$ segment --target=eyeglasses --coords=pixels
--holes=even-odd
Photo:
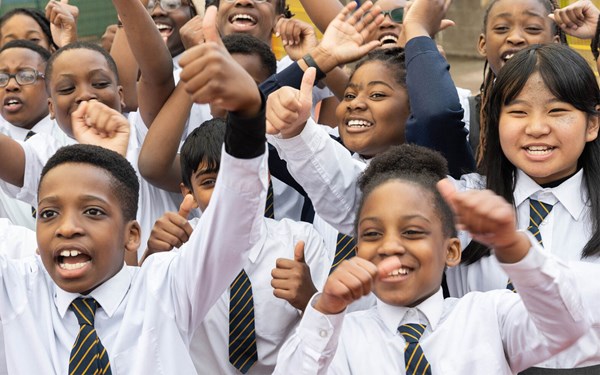
[[[181,0],[161,0],[157,2],[157,1],[153,0],[149,0],[147,4],[147,8],[150,12],[151,11],[155,8],[156,4],[158,3],[163,10],[168,11],[173,11],[178,9],[183,6],[189,6],[189,3],[184,4],[183,5]]]
[[[381,14],[385,17],[387,14],[393,22],[398,23],[403,23],[404,9],[405,8],[401,7],[400,8],[396,8],[388,11],[383,11],[382,9]]]
[[[6,87],[8,84],[11,78],[15,78],[16,82],[21,86],[34,84],[38,78],[44,78],[44,74],[39,72],[35,69],[27,68],[19,71],[15,74],[11,74],[3,72],[0,72],[0,87]]]

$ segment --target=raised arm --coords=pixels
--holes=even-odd
[[[149,127],[174,88],[173,68],[171,55],[159,32],[142,2],[138,0],[112,0],[122,23],[130,47],[139,67],[140,73],[137,100],[140,113],[145,124]]]

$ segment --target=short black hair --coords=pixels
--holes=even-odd
[[[5,13],[1,18],[0,16],[0,28],[11,18],[16,15],[25,15],[31,17],[40,27],[42,31],[46,37],[49,43],[49,45],[55,49],[58,49],[58,47],[53,40],[51,32],[50,23],[43,12],[37,9],[33,8],[15,8]]]
[[[191,191],[193,190],[191,180],[193,172],[197,171],[201,163],[205,162],[210,171],[218,172],[220,165],[221,153],[225,137],[226,123],[224,119],[218,118],[214,118],[204,122],[197,128],[192,131],[186,139],[183,144],[180,151],[180,164],[183,184]]]
[[[37,44],[27,40],[13,40],[3,45],[0,49],[0,53],[6,50],[14,48],[22,48],[31,50],[37,53],[41,57],[44,62],[47,62],[51,56],[50,52]]]
[[[277,70],[277,61],[275,56],[270,47],[265,43],[252,35],[240,33],[235,33],[224,37],[223,38],[223,43],[230,54],[256,55],[260,58],[262,66],[268,73],[268,76],[275,74]]]
[[[62,47],[52,54],[47,64],[45,74],[46,85],[49,89],[51,81],[51,76],[53,72],[53,66],[55,61],[63,52],[71,50],[80,49],[86,49],[98,52],[104,57],[108,65],[110,70],[115,74],[116,79],[116,83],[119,84],[119,76],[117,66],[113,58],[107,51],[97,44],[88,42],[77,41]]]
[[[82,144],[76,144],[60,148],[48,161],[42,170],[40,180],[38,187],[38,192],[44,178],[50,170],[63,164],[69,163],[88,164],[105,170],[111,176],[111,187],[112,191],[120,202],[123,215],[126,221],[135,220],[137,215],[139,192],[139,183],[138,178],[134,169],[128,161],[121,155],[111,150],[99,146]]]
[[[375,49],[359,60],[352,71],[349,81],[351,81],[354,74],[364,64],[375,61],[379,61],[385,65],[393,72],[395,81],[402,87],[406,89],[406,76],[405,53],[404,48],[398,47],[392,47],[394,48]]]
[[[380,185],[391,180],[398,180],[407,182],[418,186],[431,194],[433,198],[432,205],[439,215],[442,225],[443,232],[446,237],[456,237],[457,233],[453,214],[449,206],[441,196],[436,186],[437,182],[447,177],[448,173],[447,161],[440,153],[424,147],[410,144],[402,144],[391,148],[373,158],[371,162],[359,179],[359,187],[362,193],[355,221],[355,233],[358,233],[358,224],[360,212],[367,197]]]

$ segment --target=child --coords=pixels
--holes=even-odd
[[[31,8],[16,8],[3,15],[0,19],[0,44],[4,44],[10,41],[19,39],[28,40],[39,45],[46,50],[51,51],[58,49],[52,37],[49,21],[41,11]]]
[[[229,310],[237,289],[235,285],[223,294],[210,310],[194,335],[191,344],[191,356],[199,373],[214,374],[237,374],[241,371],[250,374],[263,374],[272,373],[280,346],[298,321],[311,296],[322,286],[329,272],[332,255],[325,247],[322,239],[311,225],[286,219],[279,221],[263,218],[261,227],[256,229],[262,239],[250,252],[250,261],[244,270],[251,284],[252,306],[255,319],[253,323],[255,342],[247,341],[242,347],[252,353],[253,349],[257,353],[245,365],[243,360],[230,357],[227,349],[232,343],[229,336],[241,334],[240,342],[246,334],[230,328],[231,316]],[[213,119],[203,124],[189,135],[182,147],[180,155],[182,176],[181,192],[185,196],[191,194],[195,204],[203,212],[214,204],[211,200],[215,181],[219,178],[221,149],[225,133],[225,121],[220,119]],[[148,242],[147,254],[169,250],[186,242],[192,230],[200,230],[197,219],[188,222],[175,213],[167,213],[155,224]],[[294,249],[299,240],[304,243]]]
[[[221,161],[223,172],[215,186],[214,204],[204,212],[199,230],[191,236],[188,249],[154,256],[141,268],[123,267],[124,250],[135,252],[139,244],[140,228],[135,220],[138,186],[135,172],[125,159],[106,149],[83,145],[76,145],[63,149],[53,156],[43,170],[39,186],[38,257],[17,263],[0,257],[2,287],[0,314],[5,331],[9,373],[79,373],[78,363],[86,360],[73,359],[85,350],[85,343],[76,342],[78,328],[98,337],[94,344],[100,359],[89,363],[105,373],[108,367],[115,374],[151,373],[186,374],[196,372],[187,351],[191,335],[212,304],[244,265],[250,249],[260,239],[258,231],[265,202],[267,182],[264,130],[264,101],[258,89],[243,70],[227,72],[241,86],[218,92],[206,85],[192,86],[216,100],[227,94],[229,114],[225,148]],[[86,321],[74,312],[88,307],[92,310]],[[31,350],[23,351],[23,337],[27,337],[26,344]],[[36,360],[30,360],[32,349]],[[190,63],[183,56],[182,64]],[[187,79],[190,73],[183,68]]]
[[[358,210],[356,225],[358,256],[341,264],[329,277],[323,291],[312,299],[295,334],[286,343],[280,352],[276,374],[288,374],[299,368],[308,374],[403,374],[513,374],[560,351],[581,336],[589,326],[571,270],[551,256],[545,254],[531,235],[516,231],[513,208],[506,201],[486,190],[459,194],[452,191],[451,184],[440,184],[440,191],[455,211],[460,224],[496,249],[495,255],[521,291],[519,295],[504,290],[485,293],[471,293],[460,299],[443,299],[440,286],[444,269],[460,263],[460,243],[456,236],[451,211],[436,189],[436,184],[447,172],[443,158],[428,150],[414,146],[402,145],[378,156],[365,171],[360,183],[363,194]],[[369,310],[344,315],[346,305],[372,290],[377,297],[377,305]]]
[[[489,97],[489,92],[500,70],[509,59],[517,52],[532,44],[544,44],[558,42],[566,44],[566,37],[563,31],[555,25],[547,15],[559,8],[555,0],[494,0],[489,2],[485,10],[483,21],[483,31],[479,38],[477,47],[480,55],[486,58],[484,69],[484,80],[482,84],[480,98],[471,100],[472,105],[470,109],[472,114],[470,124],[470,133],[469,137],[472,148],[477,152],[477,161],[480,165],[485,149],[484,128],[486,113],[483,109]]]

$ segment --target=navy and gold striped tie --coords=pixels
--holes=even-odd
[[[250,280],[243,269],[234,281],[230,287],[229,324],[229,362],[241,372],[245,374],[258,359],[257,351],[254,318],[254,309],[252,288]]]
[[[265,208],[264,217],[268,218],[273,219],[275,218],[274,213],[274,207],[273,190],[273,186],[272,181],[269,181],[269,183],[266,202]]]
[[[95,299],[91,298],[77,298],[71,304],[71,309],[75,314],[79,323],[80,327],[79,333],[76,339],[71,352],[69,364],[69,375],[106,374],[111,374],[111,369],[108,355],[97,334],[94,325],[95,313],[98,305]]]
[[[543,246],[542,238],[539,227],[543,221],[551,211],[554,205],[549,204],[533,199],[529,199],[530,207],[530,219],[528,228],[527,228],[530,233],[532,233],[540,245]],[[516,293],[516,291],[510,279],[506,288],[512,291]]]
[[[426,326],[421,324],[405,324],[398,327],[398,331],[404,338],[406,342],[404,354],[405,359],[406,373],[408,375],[430,375],[432,374],[430,366],[419,343],[419,341],[425,330]]]
[[[353,237],[342,233],[338,233],[336,247],[336,251],[332,265],[330,271],[330,273],[334,271],[337,267],[343,260],[348,259],[356,255],[356,243]]]

